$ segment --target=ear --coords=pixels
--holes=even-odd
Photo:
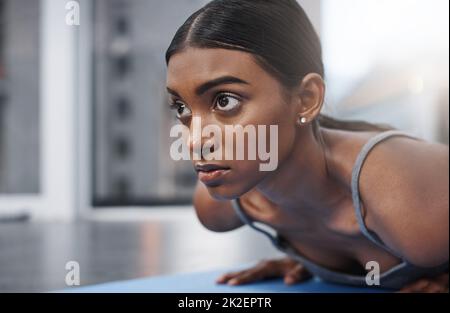
[[[302,119],[302,124],[305,125],[309,123],[315,119],[320,113],[323,106],[325,94],[325,83],[323,79],[319,74],[315,73],[308,73],[303,79],[298,89],[297,94],[298,105],[297,112],[297,118],[298,120]]]

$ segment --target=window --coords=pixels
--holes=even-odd
[[[0,194],[38,194],[40,190],[40,132],[39,77],[39,1],[27,0],[0,0]]]
[[[95,206],[116,206],[190,203],[196,178],[190,162],[174,162],[169,156],[169,146],[171,142],[169,131],[175,120],[168,108],[165,87],[166,66],[164,58],[164,53],[177,29],[190,14],[204,5],[208,1],[162,0],[155,1],[141,0],[97,0],[94,4],[94,48],[93,135],[94,139],[93,150],[93,198]]]
[[[409,130],[428,139],[448,143],[448,112],[449,4],[448,0],[394,0],[323,0],[322,29],[322,39],[324,50],[324,58],[327,71],[328,89],[327,109],[333,115],[348,119],[356,118],[376,122],[386,122],[401,129]]]

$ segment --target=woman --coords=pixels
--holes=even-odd
[[[278,125],[278,168],[272,172],[259,171],[259,160],[207,161],[203,150],[201,160],[193,162],[200,178],[194,197],[194,204],[199,219],[207,229],[219,232],[230,231],[247,224],[268,236],[279,249],[288,255],[284,259],[260,262],[256,267],[222,276],[218,283],[240,284],[271,277],[283,276],[287,284],[298,282],[315,275],[331,282],[363,286],[372,284],[401,291],[448,292],[449,221],[448,184],[448,147],[437,143],[430,143],[385,125],[375,125],[360,121],[339,121],[321,114],[325,94],[324,71],[320,41],[305,13],[295,0],[215,0],[190,16],[177,32],[165,55],[168,67],[167,85],[172,107],[181,123],[190,128],[193,117],[200,117],[203,124],[212,124],[224,129],[226,125]],[[371,283],[367,279],[367,272],[378,269],[380,273]],[[200,143],[190,139],[190,148],[194,149],[209,138],[201,138]],[[262,223],[274,230],[276,236],[254,223]]]

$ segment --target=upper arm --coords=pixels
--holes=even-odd
[[[244,225],[244,224],[235,212],[231,204],[231,201],[219,201],[213,198],[209,193],[206,187],[202,183],[198,181],[195,190],[193,200],[194,207],[199,221],[208,229],[217,232],[224,232],[236,229]]]
[[[404,137],[395,137],[376,146],[369,154],[360,176],[360,194],[365,208],[367,226],[371,229],[391,248],[411,263],[423,267],[431,267],[443,264],[449,259],[449,151],[448,146],[409,139]]]

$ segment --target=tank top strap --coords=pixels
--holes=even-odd
[[[269,226],[259,222],[256,222],[247,215],[244,211],[241,205],[239,197],[231,201],[232,207],[233,205],[234,210],[241,220],[243,222],[255,230],[263,234],[277,247],[281,247],[281,239],[278,235],[276,231]]]
[[[352,199],[359,227],[361,231],[368,239],[397,257],[402,258],[401,256],[386,245],[379,237],[376,233],[368,229],[364,221],[364,215],[362,211],[359,189],[359,178],[362,167],[369,153],[374,147],[377,144],[388,138],[396,136],[403,136],[415,139],[422,140],[414,135],[400,130],[389,130],[384,132],[380,133],[369,139],[367,143],[363,147],[358,155],[352,170],[351,183]]]
[[[421,140],[416,136],[400,130],[389,130],[376,135],[370,139],[363,147],[358,155],[352,170],[351,186],[352,194],[352,199],[359,227],[362,233],[370,240],[390,253],[400,258],[403,258],[394,251],[384,244],[377,234],[367,228],[364,221],[364,215],[361,208],[361,201],[359,191],[359,178],[362,167],[367,156],[373,147],[377,144],[388,138],[395,136],[404,136],[419,140]],[[246,224],[255,230],[265,235],[277,247],[285,248],[285,245],[282,238],[278,236],[277,232],[269,226],[259,222],[256,222],[243,211],[239,198],[231,200],[232,207],[242,222]]]

